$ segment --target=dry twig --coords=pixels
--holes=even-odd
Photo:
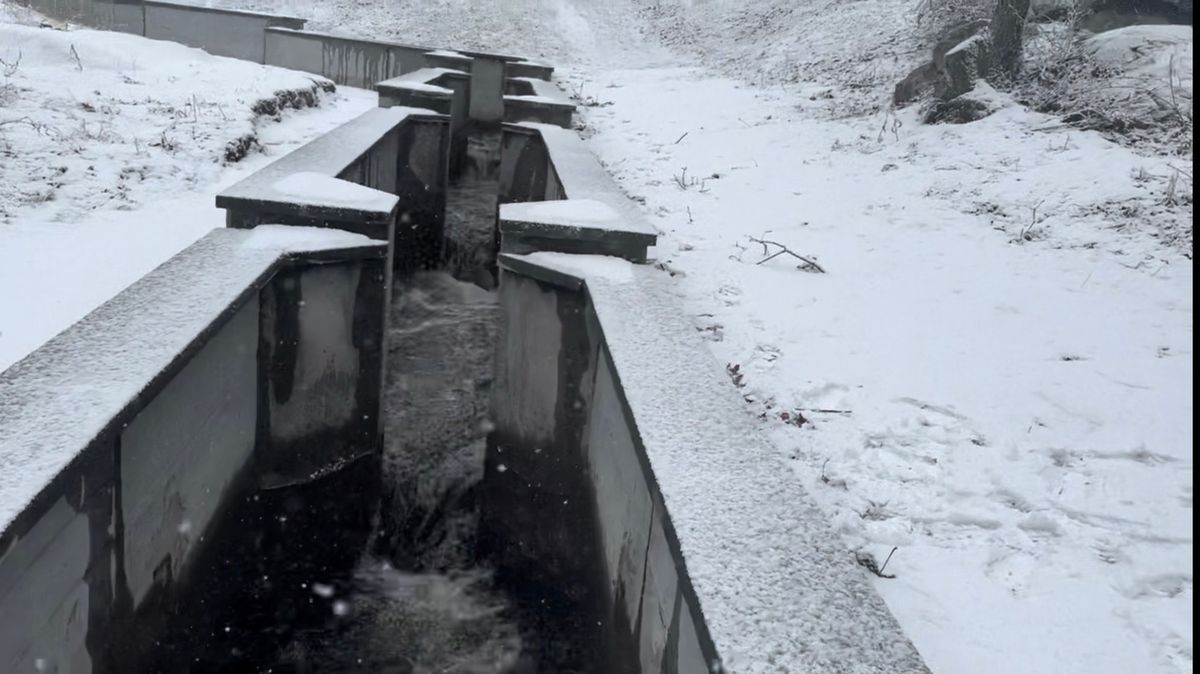
[[[762,245],[764,258],[758,261],[755,265],[761,265],[782,255],[789,255],[801,261],[802,264],[797,266],[801,270],[814,273],[826,273],[826,270],[814,260],[796,253],[783,244],[775,241],[752,237],[748,237],[750,241]],[[775,246],[778,250],[772,252],[770,246]]]

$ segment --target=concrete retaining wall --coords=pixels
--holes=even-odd
[[[537,510],[522,527],[518,518],[503,535],[512,537],[502,555],[501,567],[556,569],[580,585],[603,588],[595,600],[616,632],[612,651],[624,657],[613,671],[684,674],[709,671],[705,663],[718,661],[685,573],[682,551],[667,537],[668,517],[638,439],[638,430],[617,380],[600,323],[579,280],[545,273],[530,275],[502,261],[501,296],[505,324],[498,353],[494,417],[496,426],[488,457],[487,495],[491,502],[503,503],[542,495]]]
[[[166,0],[144,0],[144,36],[153,39],[167,40],[202,49],[212,54],[263,63],[265,51],[265,30],[272,26],[302,29],[305,19],[240,11],[201,7],[185,3]]]
[[[195,547],[254,450],[257,419],[257,371],[255,360],[259,338],[258,295],[254,292],[229,320],[131,421],[120,435],[119,480],[121,517],[125,530],[136,534],[123,537],[124,571],[134,608],[141,606],[152,590],[166,591],[175,579],[182,578]]]
[[[90,25],[96,28],[129,33],[139,35],[145,35],[145,19],[144,8],[140,0],[94,0],[92,9],[93,13],[90,22],[83,21],[86,25]]]
[[[423,55],[428,49],[378,41],[358,39],[313,32],[275,28],[265,30],[265,56],[260,61],[266,64],[318,74],[326,77],[338,84],[370,89],[374,83],[424,67]]]
[[[111,674],[134,671],[152,643],[167,607],[191,581],[192,565],[208,543],[221,511],[248,489],[327,474],[379,449],[386,268],[383,245],[312,250],[252,244],[257,232],[216,230],[0,375],[0,464],[13,472],[0,480],[0,671]]]

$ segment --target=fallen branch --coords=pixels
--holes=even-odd
[[[762,245],[764,258],[756,263],[756,265],[761,265],[773,259],[782,255],[789,255],[801,261],[803,264],[798,266],[800,270],[816,273],[827,273],[825,269],[814,260],[796,253],[783,244],[775,241],[748,237],[750,241]],[[779,249],[772,254],[769,246],[774,246]]]
[[[866,553],[856,553],[856,560],[859,565],[862,566],[875,575],[881,578],[888,579],[894,579],[896,575],[885,573],[886,566],[898,548],[894,546],[882,566],[878,565],[873,555]]]

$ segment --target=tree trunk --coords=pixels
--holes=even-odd
[[[1021,69],[1023,34],[1025,21],[1030,5],[1030,0],[998,0],[991,25],[991,52],[989,82],[998,87],[1006,87],[1012,84]]]

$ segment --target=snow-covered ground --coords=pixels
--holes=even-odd
[[[1047,120],[1012,106],[971,127],[923,127],[908,117],[879,137],[881,120],[819,121],[795,109],[793,99],[678,67],[594,73],[590,80],[605,105],[587,111],[592,145],[630,194],[643,201],[663,233],[657,255],[703,334],[795,470],[798,482],[818,499],[854,548],[882,559],[899,547],[877,585],[935,673],[1191,672],[1192,574],[1192,262],[1146,232],[1109,229],[1101,204],[1152,200],[1130,167],[1161,177],[1168,161],[1139,157],[1088,132],[1035,130]],[[806,273],[788,254],[759,265],[769,252],[749,237],[778,242],[818,263],[827,273]]]
[[[990,118],[965,126],[922,126],[912,113],[862,115],[912,63],[920,39],[901,0],[802,6],[782,0],[634,3],[630,0],[403,0],[366,4],[351,0],[220,0],[224,4],[283,10],[311,17],[316,28],[439,46],[475,47],[555,60],[563,87],[591,99],[581,129],[592,147],[663,233],[656,255],[664,274],[673,274],[680,304],[722,363],[795,473],[797,488],[810,491],[845,535],[848,549],[882,559],[897,548],[877,586],[936,674],[1021,673],[1156,674],[1192,671],[1192,157],[1141,154],[1007,103]],[[43,269],[94,263],[95,248],[112,234],[82,241],[75,224],[60,236],[68,256],[28,262],[0,247],[0,288],[24,287]],[[159,252],[187,242],[155,228],[155,212],[176,224],[185,208],[141,209],[135,223],[112,210],[110,227],[164,237]],[[777,242],[820,265],[825,274],[786,254],[770,259],[752,238]],[[5,292],[3,301],[33,312],[49,302]],[[328,121],[319,112],[296,115],[315,131]],[[92,303],[111,290],[78,288]],[[739,82],[698,67],[700,60]]]
[[[251,106],[281,90],[308,92],[316,86],[310,75],[208,55],[198,50],[124,34],[84,30],[63,31],[15,23],[30,16],[6,5],[0,20],[0,59],[15,66],[0,82],[0,370],[7,367],[209,230],[224,225],[224,212],[214,207],[215,192],[273,159],[377,104],[371,92],[342,88],[333,94],[316,91],[317,108],[284,111],[279,120],[254,114]],[[225,158],[230,144],[251,136],[258,139],[244,159],[232,163]]]

